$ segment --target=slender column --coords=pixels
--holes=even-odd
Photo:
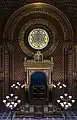
[[[53,67],[51,67],[51,81],[50,81],[52,85],[53,81],[53,74],[54,66],[53,57],[51,57],[51,63],[53,63]]]
[[[9,42],[7,45],[8,45],[9,58],[9,85],[13,84],[12,83],[14,72],[13,74],[14,70],[13,72],[14,68],[13,70],[14,65],[11,63],[15,61],[14,60],[13,56],[14,58],[13,54],[14,50],[13,52],[13,44]],[[11,93],[11,86],[9,89]]]
[[[4,87],[5,91],[4,89],[5,97],[9,92],[9,55],[6,47],[5,49],[5,57],[4,55],[5,59],[4,57],[4,62],[5,74],[5,78]]]
[[[75,64],[76,66],[75,67],[77,71],[77,45],[75,45],[75,54],[76,52],[75,56],[76,60],[75,61],[76,63]]]
[[[68,85],[68,51],[67,46],[68,45],[64,46],[64,83],[66,84],[67,88],[65,88],[65,93],[67,91]]]
[[[27,65],[25,68],[25,83],[28,84],[28,80],[27,82],[28,79],[27,76],[28,78],[27,69]],[[24,62],[27,62],[26,56],[24,59]]]
[[[0,82],[1,92],[0,90],[1,94],[0,97],[1,95],[1,101],[0,101],[1,103],[4,98],[4,63],[3,65],[4,61],[3,59],[4,59],[3,46],[0,46]]]
[[[72,95],[73,95],[74,88],[73,75],[73,45],[68,43],[66,43],[64,49],[64,81],[67,86],[67,89],[66,87],[65,91],[66,93],[68,89],[68,93]]]
[[[69,45],[68,48],[68,93],[71,94],[72,94],[73,88],[73,56],[72,45]]]
[[[52,70],[51,73],[51,84],[53,82],[52,77]]]
[[[27,70],[25,73],[25,79],[27,85]]]
[[[76,102],[76,107],[77,105],[77,45],[74,46],[75,51],[74,58],[74,80],[75,84],[74,91]]]
[[[14,72],[15,59],[14,58],[14,49],[13,47],[12,54],[12,80],[15,81]]]

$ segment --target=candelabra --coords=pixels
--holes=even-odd
[[[11,88],[17,88],[15,89],[23,88],[27,85],[26,84],[22,84],[18,82],[15,84],[11,85]]]
[[[17,107],[18,104],[20,104],[21,100],[18,99],[18,96],[14,96],[14,94],[10,94],[8,97],[7,95],[5,100],[3,100],[3,102],[6,106],[6,107],[10,108],[11,112],[11,120],[12,120],[12,110]]]
[[[13,89],[16,90],[15,92],[16,92],[16,94],[20,96],[20,93],[22,97],[21,97],[21,99],[23,103],[27,102],[28,99],[28,96],[27,96],[27,88],[28,88],[28,85],[26,84],[26,82],[23,84],[20,83],[20,82],[17,82],[11,85],[12,90]],[[24,95],[23,94],[24,94]],[[23,96],[22,95],[23,95]]]
[[[61,83],[61,82],[56,83],[58,84],[54,84],[52,83],[53,88],[55,88],[62,89],[63,87],[66,88],[66,85]]]
[[[64,94],[62,97],[61,95],[59,100],[56,101],[61,105],[61,107],[65,109],[65,110],[72,106],[72,104],[76,101],[72,99],[72,96],[67,95],[69,94]]]
[[[54,84],[53,81],[49,87],[50,89],[50,94],[51,98],[50,99],[52,99],[52,92],[53,94],[52,90],[53,90],[56,89],[54,90],[59,89],[66,88],[66,85],[61,83],[61,82],[56,83],[58,84]],[[50,104],[52,101],[50,100]]]
[[[61,98],[57,100],[57,103],[61,105],[60,106],[65,110],[65,120],[66,118],[66,110],[71,107],[72,107],[72,104],[75,103],[75,100],[71,98],[73,97],[68,95],[69,94],[63,94],[65,95],[59,97]]]

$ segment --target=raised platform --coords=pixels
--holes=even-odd
[[[52,104],[48,105],[32,105],[26,104],[21,106],[19,111],[21,112],[17,113],[23,115],[24,113],[25,116],[29,116],[37,118],[42,117],[48,117],[46,116],[51,117],[53,115],[61,115],[60,109],[53,105]]]

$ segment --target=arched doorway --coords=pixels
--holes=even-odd
[[[47,81],[47,77],[45,73],[43,72],[39,72],[41,71],[37,72],[34,72],[31,76],[31,80],[29,88],[29,102],[32,104],[40,104],[43,103],[41,104],[46,104],[48,99],[48,90]]]

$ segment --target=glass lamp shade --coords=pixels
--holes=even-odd
[[[7,99],[9,99],[9,96],[6,96]]]
[[[58,103],[60,103],[60,100],[57,100]]]
[[[66,87],[65,83],[64,85],[63,83],[63,87]]]
[[[62,103],[65,105],[68,103],[64,102]]]
[[[70,106],[67,105],[65,105],[65,109],[66,109]]]
[[[20,86],[21,85],[18,81],[17,84],[18,85]]]
[[[17,89],[20,87],[16,86],[14,87]]]
[[[17,105],[17,103],[15,103],[14,106],[15,108]]]
[[[73,98],[71,97],[73,96],[69,96],[69,99]]]
[[[69,96],[67,95],[69,94],[64,94],[65,97]]]
[[[11,102],[12,105],[14,105],[14,102]]]
[[[14,87],[15,87],[15,84],[11,85]]]
[[[12,109],[13,107],[10,103],[9,107]]]
[[[6,103],[6,100],[3,100],[3,103]]]
[[[53,84],[53,87],[56,88],[56,86],[57,85]]]
[[[72,100],[72,103],[76,102],[74,101],[76,100]]]
[[[62,82],[58,82],[57,86],[58,84],[58,87],[61,83]]]
[[[23,88],[25,87],[25,84],[24,84],[20,87]]]
[[[68,103],[69,107],[71,107],[73,105],[70,103]]]
[[[59,86],[59,89],[63,88],[61,87],[63,86]]]
[[[20,101],[22,100],[17,100],[18,103],[22,102]]]
[[[15,99],[18,99],[18,96],[15,96]]]
[[[9,107],[10,105],[10,103],[7,103],[6,106]]]
[[[65,97],[61,96],[59,97],[62,99]]]
[[[59,104],[63,107],[64,107],[64,104],[62,103]]]
[[[12,98],[14,94],[10,94],[10,95]]]

